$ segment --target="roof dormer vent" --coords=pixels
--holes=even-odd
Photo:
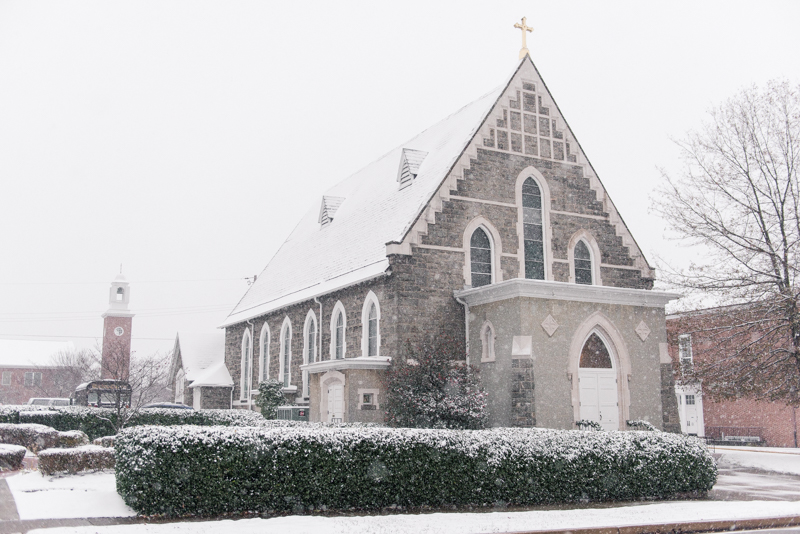
[[[420,165],[428,153],[424,151],[410,149],[404,148],[402,151],[400,165],[398,171],[397,181],[399,182],[399,189],[401,190],[410,185],[417,176]]]
[[[320,211],[318,222],[319,222],[323,228],[332,222],[337,211],[345,199],[345,197],[327,196],[323,196]]]

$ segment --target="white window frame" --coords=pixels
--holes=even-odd
[[[252,336],[249,328],[245,328],[242,338],[241,347],[241,361],[240,384],[240,400],[243,401],[248,402],[250,397],[250,392],[252,389],[252,384],[250,384],[250,391],[246,390],[245,386],[248,381],[245,380],[246,374],[248,370],[250,375],[249,379],[252,380]],[[248,359],[249,361],[249,369],[248,368]]]
[[[332,311],[330,325],[330,360],[335,360],[336,338],[336,320],[340,312],[343,320],[342,345],[342,359],[347,358],[347,316],[343,305],[341,301],[337,301]]]
[[[184,403],[185,384],[184,382],[185,374],[183,368],[180,368],[176,374],[175,383],[175,392],[174,399],[176,403]]]
[[[270,352],[271,336],[271,332],[268,323],[265,321],[261,329],[259,343],[260,347],[259,356],[259,383],[269,379]]]
[[[278,380],[282,385],[284,387],[291,387],[291,369],[292,347],[291,349],[292,331],[291,322],[288,316],[285,317],[281,328],[280,337],[280,349],[279,372]],[[289,355],[288,353],[289,370],[285,369],[285,362],[287,359],[285,352],[286,348],[285,337],[287,330],[289,335]],[[284,380],[285,374],[288,375],[288,381]]]
[[[313,359],[316,360],[319,353],[319,333],[317,327],[317,320],[313,309],[310,309],[306,316],[303,332],[303,364],[306,365],[312,363],[309,359],[309,339],[312,327],[314,333],[315,339]],[[308,371],[304,370],[302,372],[302,394],[304,398],[308,398],[309,394],[308,383]]]
[[[381,313],[379,301],[375,293],[370,290],[365,298],[362,308],[362,315],[361,319],[362,325],[362,331],[361,348],[362,356],[366,357],[369,356],[369,311],[372,304],[376,306],[377,322],[377,351],[376,356],[381,356],[381,338],[380,329],[381,319]]]
[[[678,355],[679,363],[682,369],[690,370],[693,365],[693,355],[692,338],[691,334],[682,334],[678,336]]]
[[[463,273],[465,287],[472,287],[471,256],[471,238],[475,230],[480,228],[485,232],[488,237],[490,242],[492,263],[491,270],[491,284],[497,283],[503,281],[502,270],[501,272],[502,243],[499,232],[496,229],[486,218],[479,216],[470,221],[465,228],[463,236],[463,247],[465,258]]]
[[[494,327],[490,321],[486,320],[483,324],[480,330],[480,336],[482,348],[481,362],[491,362],[495,361],[495,343],[496,335]],[[486,339],[487,341],[487,330],[490,335],[490,341],[487,346]]]
[[[574,251],[575,247],[579,241],[583,241],[589,251],[591,264],[592,280],[592,285],[602,285],[601,271],[600,267],[601,253],[597,241],[591,233],[582,229],[573,234],[568,243],[569,283],[576,283],[575,268],[575,260]]]
[[[534,166],[526,167],[518,176],[515,191],[515,199],[518,209],[517,224],[518,244],[519,278],[525,279],[524,229],[523,205],[522,200],[522,187],[527,178],[532,178],[539,188],[542,202],[543,249],[544,273],[544,280],[553,280],[552,267],[552,230],[550,222],[551,196],[547,182],[541,173]]]
[[[11,384],[13,373],[9,371],[4,371],[3,373],[2,371],[2,375],[0,378],[0,385],[6,386],[11,385]]]

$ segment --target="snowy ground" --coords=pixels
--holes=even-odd
[[[469,513],[444,513],[337,517],[293,516],[272,518],[105,526],[49,528],[39,534],[195,534],[209,532],[243,534],[290,530],[293,534],[364,533],[420,534],[424,533],[459,534],[584,528],[774,517],[800,515],[800,453],[798,449],[756,449],[718,446],[716,453],[720,455],[721,478],[713,493],[729,492],[730,497],[710,496],[713,500],[664,502],[651,504],[631,503],[566,510],[507,511],[491,510]],[[50,478],[28,471],[6,478],[17,505],[20,519],[124,517],[136,514],[122,502],[115,490],[114,473],[108,472]],[[794,476],[735,471],[742,468],[789,474]],[[751,485],[750,491],[740,493],[735,484]],[[784,495],[779,495],[781,482],[799,486],[787,487]],[[735,472],[735,477],[723,474]]]
[[[720,447],[716,447],[715,452],[721,455],[720,460],[722,464],[729,464],[735,466],[787,474],[800,475],[800,449],[788,448]]]
[[[110,517],[124,517],[136,515],[134,511],[126,506],[116,491],[114,472],[92,473],[59,477],[43,476],[39,471],[28,471],[17,475],[10,476],[5,479],[13,495],[19,515],[21,520],[32,519]]]

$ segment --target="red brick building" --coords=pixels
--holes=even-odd
[[[779,402],[757,401],[745,398],[715,402],[705,398],[697,388],[676,386],[682,432],[697,434],[718,442],[759,444],[774,447],[798,447],[797,409]],[[670,356],[676,370],[676,383],[680,377],[682,367],[692,365],[696,358],[702,358],[705,351],[709,351],[711,347],[710,334],[704,333],[724,316],[726,308],[716,308],[667,316],[667,328]]]
[[[51,356],[61,351],[70,351],[74,349],[71,342],[60,342],[16,340],[0,340],[0,404],[26,404],[30,398],[39,397],[69,397],[70,393],[63,382],[60,369],[52,365]]]

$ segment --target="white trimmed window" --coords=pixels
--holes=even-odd
[[[495,361],[495,334],[491,322],[485,321],[481,329],[480,333],[482,348],[481,362]]]
[[[259,348],[260,348],[259,355],[259,382],[263,382],[269,378],[269,364],[270,362],[269,355],[271,336],[270,330],[266,320],[261,330]]]
[[[471,287],[481,287],[492,283],[492,260],[493,254],[491,241],[484,228],[478,227],[473,233],[470,239],[470,260],[471,282]]]
[[[346,316],[344,308],[341,301],[337,301],[332,313],[330,329],[331,331],[330,358],[333,359],[344,359],[346,352],[346,341],[345,337],[346,329]]]
[[[174,401],[177,403],[184,403],[184,380],[185,374],[182,368],[176,373],[175,384],[175,392]]]
[[[11,385],[12,372],[5,371],[7,372],[2,372],[2,381],[1,379],[0,385],[6,386]]]
[[[304,339],[303,364],[315,363],[317,360],[317,348],[318,344],[317,339],[317,332],[316,318],[313,310],[309,310],[306,319],[304,329]],[[302,371],[303,387],[303,397],[308,397],[308,371]]]
[[[678,341],[679,355],[679,360],[682,368],[686,370],[691,370],[693,362],[692,342],[690,334],[679,335]]]
[[[534,178],[530,177],[523,181],[521,193],[523,226],[524,258],[525,278],[545,280],[544,247],[544,232],[542,208],[543,204],[541,191]]]
[[[586,285],[593,285],[592,268],[592,259],[589,247],[587,245],[584,240],[579,240],[574,247],[573,259],[574,263],[575,283]]]
[[[287,316],[284,320],[281,330],[280,366],[279,373],[279,380],[283,385],[283,387],[289,387],[291,383],[291,336],[292,336],[290,319]]]
[[[365,300],[362,312],[362,356],[379,356],[380,350],[380,308],[377,296],[370,290]]]
[[[243,336],[241,347],[241,368],[240,391],[240,399],[244,401],[249,399],[250,393],[252,386],[251,382],[252,378],[252,339],[249,329],[245,329]]]

